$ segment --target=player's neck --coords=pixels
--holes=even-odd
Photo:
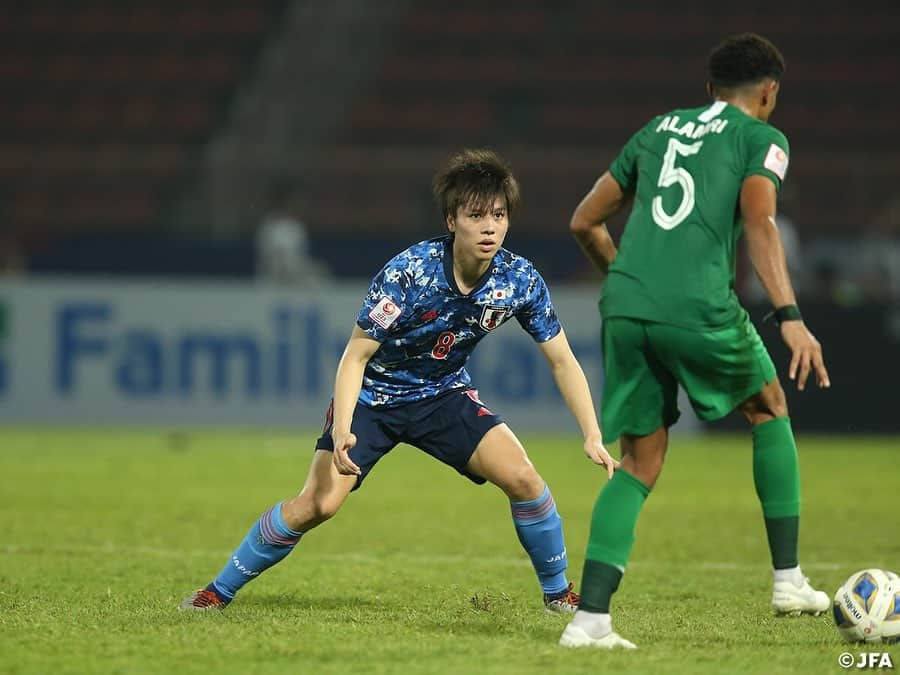
[[[734,95],[716,96],[714,100],[724,102],[740,110],[749,116],[757,119],[761,119],[759,115],[759,109],[758,104],[753,103],[743,96],[739,94],[732,94]]]
[[[469,258],[462,252],[454,250],[453,269],[453,273],[458,287],[462,292],[466,294],[472,291],[492,263],[492,260],[479,260],[475,258]]]

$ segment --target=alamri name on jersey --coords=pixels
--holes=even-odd
[[[728,120],[716,119],[704,124],[697,124],[692,121],[687,121],[679,128],[680,119],[678,115],[673,115],[665,117],[655,130],[657,133],[667,131],[694,139],[700,138],[710,133],[720,134],[728,124]]]

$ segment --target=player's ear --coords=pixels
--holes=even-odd
[[[446,216],[446,224],[448,229],[451,233],[455,231],[456,224],[454,215],[448,213]]]
[[[764,107],[769,105],[771,100],[773,102],[778,86],[778,82],[775,80],[768,80],[764,82],[761,91],[761,103]]]
[[[715,94],[713,84],[711,81],[707,81],[706,85],[706,89],[708,94],[710,98],[715,98]]]

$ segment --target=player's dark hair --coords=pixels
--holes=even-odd
[[[762,36],[752,33],[745,33],[725,38],[710,54],[708,66],[710,79],[715,89],[729,89],[759,82],[766,78],[771,78],[779,82],[785,70],[785,62],[783,56],[774,44]]]
[[[501,195],[505,197],[507,213],[511,215],[520,206],[520,193],[519,186],[510,166],[493,151],[485,149],[466,149],[450,158],[435,175],[432,182],[432,188],[435,200],[445,219],[448,215],[456,217],[458,207],[472,205],[481,208],[487,208],[496,197]]]

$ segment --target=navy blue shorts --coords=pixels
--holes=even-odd
[[[376,463],[399,443],[406,443],[422,450],[478,484],[483,484],[485,479],[468,472],[465,467],[484,435],[493,427],[504,422],[501,417],[492,413],[478,398],[477,390],[470,389],[462,390],[456,389],[425,400],[388,408],[373,408],[357,403],[350,430],[357,436],[357,445],[349,451],[349,457],[362,471],[353,490],[358,488]],[[316,450],[333,451],[332,430],[332,402],[326,414],[323,434],[317,441]]]

